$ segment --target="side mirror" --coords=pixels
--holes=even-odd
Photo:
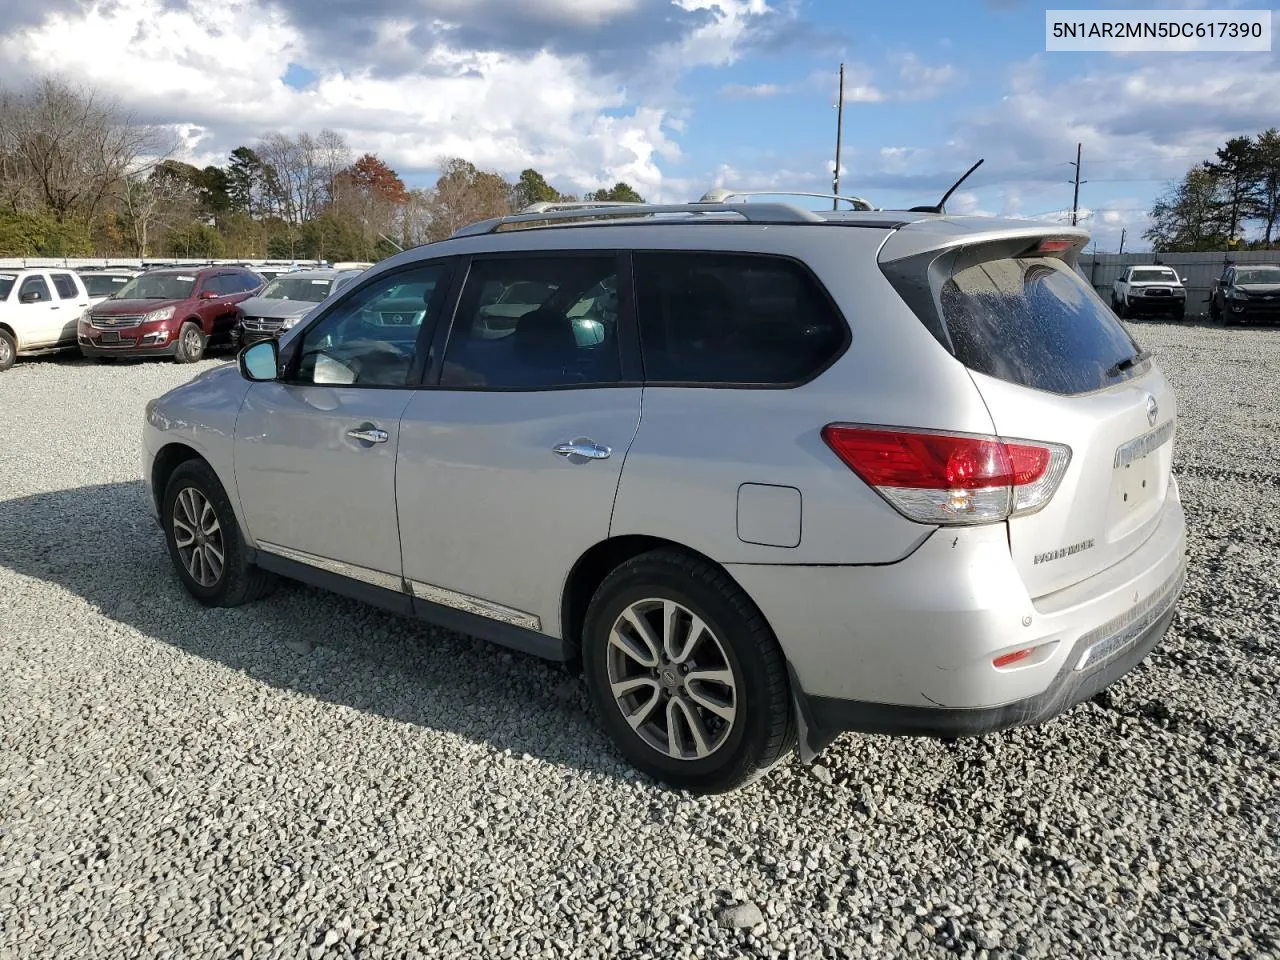
[[[1185,285],[1189,282],[1188,278],[1186,276],[1182,276],[1179,278],[1181,283]]]
[[[38,290],[32,290],[22,293],[18,299],[22,303],[33,303],[38,302],[42,299]]]
[[[277,380],[279,373],[279,356],[277,343],[273,338],[251,344],[242,350],[238,356],[238,362],[241,374],[245,379],[255,382],[267,382]]]
[[[200,295],[199,299],[206,300],[216,299],[219,295],[216,291],[205,289]]]

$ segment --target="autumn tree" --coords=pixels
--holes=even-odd
[[[445,239],[462,227],[478,221],[510,213],[511,187],[499,174],[480,170],[473,164],[459,158],[452,158],[441,162],[442,171],[429,200],[430,222],[427,232],[430,241]]]
[[[409,198],[405,185],[393,169],[373,154],[366,153],[335,177],[332,202],[328,212],[332,218],[342,222],[354,231],[358,249],[352,252],[353,258],[364,259],[374,256],[379,245],[389,245],[384,238],[403,231],[399,229],[401,213]]]

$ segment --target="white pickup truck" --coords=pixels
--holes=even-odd
[[[30,268],[26,269],[0,269],[0,371],[8,370],[18,356],[29,356],[77,348],[77,324],[81,314],[92,304],[82,280],[72,270]]]
[[[1168,313],[1180,320],[1185,318],[1187,293],[1183,285],[1184,280],[1170,267],[1158,265],[1128,266],[1113,285],[1111,300],[1113,310],[1122,318],[1128,318],[1141,313]]]

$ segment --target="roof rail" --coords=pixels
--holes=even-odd
[[[861,197],[800,191],[780,190],[734,190],[726,188],[714,188],[703,195],[701,202],[712,203],[724,203],[733,198],[747,198],[759,196],[784,196],[807,197],[848,202],[854,210],[873,211],[874,207],[867,201]]]
[[[531,204],[520,211],[521,214],[532,214],[563,210],[600,208],[622,206],[646,206],[643,201],[607,201],[550,201],[538,202]]]
[[[813,212],[793,205],[776,203],[738,204],[707,202],[680,204],[614,203],[601,207],[580,207],[519,214],[485,220],[461,228],[451,235],[455,238],[491,234],[505,226],[591,219],[607,219],[647,217],[665,214],[734,214],[747,222],[774,225],[816,223],[824,222],[824,218]]]

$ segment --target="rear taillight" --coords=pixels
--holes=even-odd
[[[832,423],[822,430],[823,439],[844,463],[906,517],[918,522],[936,524],[967,524],[991,522],[1038,510],[1054,495],[1070,460],[1070,448],[1056,444],[1007,440],[1003,438],[905,430]]]

